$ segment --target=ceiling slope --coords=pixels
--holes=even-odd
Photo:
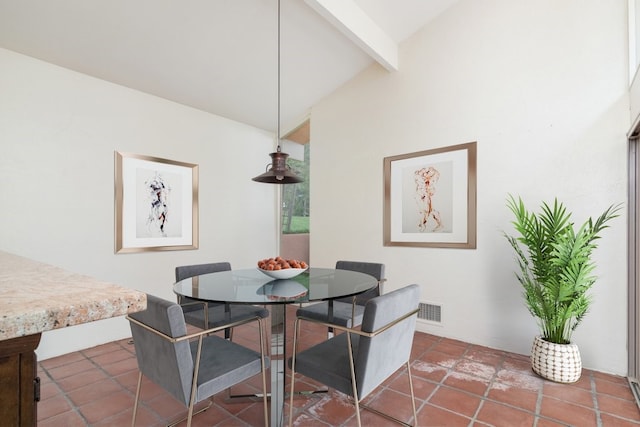
[[[272,0],[101,0],[89,2],[85,0],[0,0],[0,46],[56,65],[270,131],[277,128],[277,0]],[[281,0],[281,123],[284,130],[295,127],[307,116],[312,106],[376,61],[391,70],[397,68],[397,45],[458,0]]]

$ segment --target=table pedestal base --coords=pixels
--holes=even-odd
[[[270,354],[271,362],[271,394],[270,398],[271,414],[270,426],[283,426],[283,409],[285,384],[286,374],[285,376],[286,353],[285,343],[286,333],[286,304],[275,304],[271,306],[271,350]]]

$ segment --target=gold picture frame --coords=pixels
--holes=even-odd
[[[155,251],[198,249],[198,165],[149,156],[115,151],[115,253],[125,253]]]
[[[384,158],[384,225],[383,238],[385,246],[401,246],[476,249],[476,176],[477,142],[470,142],[457,145],[394,156]]]

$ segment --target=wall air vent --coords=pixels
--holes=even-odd
[[[441,317],[442,313],[442,309],[441,305],[434,304],[430,303],[420,302],[419,305],[418,319],[425,320],[429,322],[438,323],[438,324],[442,322],[442,318]]]

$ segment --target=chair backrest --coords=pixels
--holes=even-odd
[[[350,261],[338,260],[335,267],[337,269],[354,271],[368,274],[378,279],[379,285],[363,293],[356,296],[356,304],[363,305],[369,300],[380,295],[380,289],[381,283],[384,279],[385,271],[385,265],[380,263]],[[352,297],[345,298],[339,299],[337,300],[352,303]]]
[[[231,266],[229,262],[219,262],[217,263],[210,263],[193,265],[179,266],[175,268],[175,276],[176,282],[180,281],[187,278],[199,275],[204,274],[212,273],[222,271],[231,271]]]
[[[359,398],[363,398],[377,387],[398,369],[409,361],[415,330],[417,314],[400,321],[389,329],[373,337],[360,336],[359,340],[358,353],[354,357]],[[420,290],[418,285],[413,284],[369,300],[365,306],[361,330],[365,332],[372,332],[401,318],[408,313],[417,309],[419,304]]]
[[[176,282],[198,275],[231,270],[231,266],[229,262],[219,262],[215,263],[211,263],[191,265],[181,266],[177,266],[175,269],[175,274]],[[182,307],[184,312],[198,311],[202,309],[202,306],[195,304],[197,305],[186,305]],[[197,300],[179,295],[177,297],[177,302],[181,304],[198,301]],[[220,304],[210,302],[207,306],[215,306]]]
[[[174,343],[130,321],[131,329],[139,370],[148,378],[163,388],[177,399],[188,406],[191,390],[193,372],[194,366],[190,346],[187,340]],[[132,318],[154,329],[174,338],[185,336],[187,331],[182,309],[178,304],[147,294],[147,306],[146,310],[128,315]]]

